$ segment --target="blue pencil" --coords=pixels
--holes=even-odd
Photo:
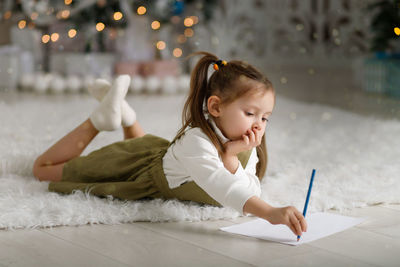
[[[303,211],[303,216],[306,217],[306,213],[308,205],[311,192],[313,182],[315,173],[315,169],[313,169],[311,177],[309,186],[307,195],[304,208]],[[300,237],[301,236],[297,236],[297,241],[299,241]]]

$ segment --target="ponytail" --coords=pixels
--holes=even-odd
[[[219,153],[224,153],[224,147],[205,117],[204,113],[206,113],[205,102],[211,94],[208,84],[208,72],[209,66],[217,61],[219,59],[214,55],[207,52],[197,52],[190,55],[204,55],[196,65],[191,74],[190,87],[190,91],[183,108],[182,117],[182,127],[178,132],[173,142],[181,137],[184,133],[187,127],[200,127],[210,139],[217,149]]]

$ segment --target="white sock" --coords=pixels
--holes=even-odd
[[[128,90],[130,82],[130,77],[127,75],[120,75],[114,82],[110,89],[104,97],[98,107],[94,110],[90,116],[90,119],[96,129],[100,131],[112,131],[118,128],[121,124],[121,110],[122,102]]]
[[[96,79],[92,86],[88,87],[88,92],[98,100],[101,101],[106,94],[109,90],[111,86],[110,82],[104,79]],[[121,123],[123,127],[127,127],[132,125],[135,123],[136,119],[136,113],[125,100],[123,100],[121,106],[121,112],[122,116],[121,119]]]

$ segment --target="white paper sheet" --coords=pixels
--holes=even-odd
[[[272,241],[295,246],[313,241],[325,237],[352,227],[366,220],[366,218],[358,218],[350,217],[328,213],[314,213],[306,216],[307,224],[308,225],[307,232],[304,232],[299,241],[297,243],[297,236],[285,225],[272,225],[267,221],[259,218],[255,220],[248,222],[227,227],[220,228],[220,230],[231,233],[249,236]]]

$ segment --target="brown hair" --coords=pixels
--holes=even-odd
[[[244,62],[235,60],[227,62],[227,64],[219,67],[219,70],[215,71],[208,80],[208,71],[211,64],[215,64],[218,59],[215,55],[207,52],[197,52],[192,55],[203,55],[198,62],[191,74],[190,87],[190,91],[184,106],[182,114],[182,127],[178,132],[174,140],[178,139],[184,134],[187,127],[199,127],[210,139],[221,155],[224,151],[224,147],[208,122],[204,114],[208,112],[206,105],[208,98],[213,95],[217,95],[221,98],[221,102],[226,104],[230,103],[254,89],[237,82],[246,79],[250,79],[264,84],[266,90],[274,90],[271,82],[254,67]],[[256,168],[256,174],[261,181],[266,171],[267,163],[267,152],[264,134],[260,145],[256,148],[259,161]]]

